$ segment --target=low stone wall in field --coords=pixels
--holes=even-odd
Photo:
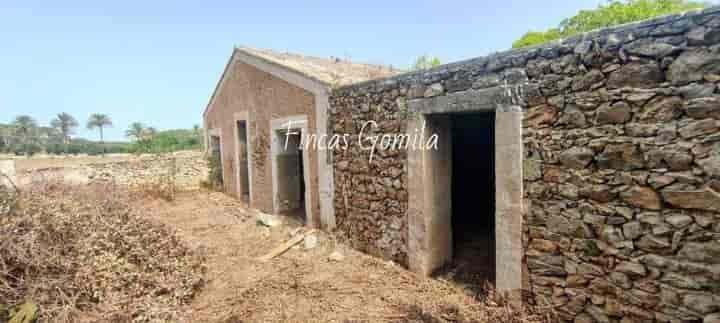
[[[0,186],[9,185],[8,181],[15,181],[15,168],[14,161],[10,160],[0,160]]]
[[[60,180],[68,184],[79,185],[86,185],[92,183],[104,182],[127,186],[131,188],[138,188],[149,185],[158,184],[166,185],[173,182],[176,190],[191,190],[199,188],[201,182],[207,178],[208,166],[201,152],[183,152],[174,154],[154,155],[144,155],[130,160],[114,161],[67,167],[60,167],[33,169],[18,172],[17,179],[20,185],[25,186],[37,181]]]

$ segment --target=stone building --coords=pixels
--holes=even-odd
[[[360,250],[395,261],[419,273],[431,274],[449,263],[473,269],[504,291],[524,290],[537,301],[555,304],[564,320],[580,322],[720,321],[720,71],[720,8],[714,8],[608,28],[533,47],[509,51],[416,72],[342,86],[330,92],[325,124],[317,123],[317,131],[344,137],[347,143],[333,147],[327,170],[332,206],[327,216],[335,233]]]
[[[397,74],[392,68],[363,64],[352,63],[341,59],[327,59],[249,48],[235,48],[203,115],[204,125],[207,130],[207,147],[220,151],[224,186],[225,190],[249,201],[250,206],[269,213],[285,213],[302,217],[309,226],[332,228],[332,177],[326,149],[303,149],[298,139],[312,133],[321,137],[326,131],[329,92],[332,87]]]

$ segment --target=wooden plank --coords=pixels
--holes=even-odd
[[[312,233],[316,233],[316,229],[312,229],[302,234],[299,234],[281,245],[278,246],[269,252],[269,253],[258,258],[259,261],[265,262],[270,260],[282,254],[288,250],[295,245],[299,243],[304,240],[305,236]]]

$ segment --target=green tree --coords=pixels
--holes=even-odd
[[[100,140],[100,144],[103,145],[104,141],[103,129],[106,127],[112,127],[112,122],[108,115],[102,114],[92,114],[89,118],[87,122],[87,128],[90,130],[97,128],[99,129]],[[103,152],[104,154],[104,147]]]
[[[519,48],[547,42],[555,39],[562,38],[561,33],[559,29],[555,28],[552,28],[544,32],[539,32],[531,31],[527,32],[524,36],[512,43],[513,48]]]
[[[71,115],[67,113],[63,112],[57,115],[51,122],[51,126],[59,133],[62,139],[63,144],[67,145],[70,140],[70,135],[74,134],[74,129],[78,127],[78,123],[76,119]]]
[[[22,150],[28,158],[33,152],[33,148],[34,136],[37,128],[37,124],[35,120],[31,117],[26,115],[21,115],[16,117],[16,119],[12,122],[15,131],[15,135],[20,141],[22,146]]]
[[[533,45],[597,29],[651,18],[663,15],[672,14],[705,7],[705,3],[688,0],[608,0],[607,3],[591,10],[581,10],[576,15],[562,21],[557,28],[552,28],[546,31],[529,31],[513,43],[513,48],[519,48]]]
[[[203,135],[202,128],[198,125],[197,124],[193,126],[193,136],[195,137],[193,141],[194,146],[195,145],[199,143],[203,142]]]
[[[423,55],[418,57],[415,61],[415,62],[411,68],[411,70],[422,70],[431,68],[442,64],[440,59],[437,57],[432,57],[427,55]]]
[[[133,122],[125,132],[125,136],[132,139],[137,142],[141,141],[142,140],[146,130],[145,127],[142,123],[138,122]]]

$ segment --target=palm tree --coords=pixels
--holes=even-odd
[[[87,124],[87,128],[90,130],[97,128],[99,129],[100,139],[101,144],[104,141],[103,130],[106,127],[111,127],[112,123],[111,119],[105,114],[92,114],[88,120]]]
[[[143,139],[146,140],[150,140],[157,134],[157,130],[153,127],[147,127],[143,132]]]
[[[67,113],[63,112],[57,115],[56,118],[51,121],[51,126],[57,130],[62,137],[63,144],[68,144],[70,139],[70,135],[74,133],[74,129],[78,126],[77,120],[71,115]]]
[[[32,137],[37,127],[37,123],[32,117],[25,115],[20,115],[14,120],[13,125],[15,129],[16,136],[20,139],[25,149],[26,156],[30,157],[30,144],[32,140]]]
[[[89,118],[87,122],[87,128],[90,130],[97,128],[99,129],[100,139],[100,143],[103,147],[103,155],[105,151],[104,143],[103,128],[106,127],[112,127],[112,122],[108,115],[102,114],[92,114]]]
[[[142,140],[146,130],[144,125],[142,123],[138,122],[133,122],[125,132],[126,137],[134,139],[135,141],[139,141]]]

